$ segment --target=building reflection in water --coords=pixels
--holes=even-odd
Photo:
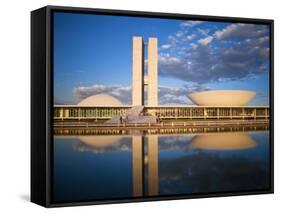
[[[229,133],[225,132],[227,133],[210,133],[198,135],[195,135],[189,143],[189,146],[192,148],[202,149],[213,150],[236,150],[252,148],[256,146],[256,142],[250,137],[248,133],[244,132]]]
[[[141,136],[132,136],[132,162],[133,170],[132,168],[133,174],[133,196],[138,197],[143,196],[144,190],[144,150],[143,137]]]
[[[109,147],[115,144],[116,144],[120,143],[122,139],[124,139],[125,138],[121,135],[111,135],[107,136],[99,135],[82,135],[77,138],[82,142],[91,147],[98,149]]]
[[[134,197],[141,197],[146,196],[146,191],[148,196],[154,196],[159,194],[159,161],[158,152],[164,150],[171,150],[175,149],[175,144],[180,145],[179,149],[183,151],[186,150],[192,150],[196,149],[209,150],[225,151],[249,149],[257,146],[255,141],[247,132],[226,132],[224,133],[203,133],[193,136],[190,140],[185,143],[173,142],[165,145],[162,143],[158,143],[158,135],[153,134],[151,135],[145,135],[141,133],[137,135],[127,136],[122,135],[102,136],[93,135],[85,136],[78,136],[79,140],[89,147],[90,147],[95,151],[118,151],[121,149],[124,151],[132,151],[132,192]],[[145,182],[145,178],[147,178],[147,182]],[[147,139],[147,145],[145,142]],[[131,149],[129,148],[131,143]]]
[[[159,190],[158,171],[158,135],[148,135],[147,138],[148,142],[147,143],[147,155],[145,155],[144,142],[144,137],[140,136],[132,136],[132,150],[133,180],[133,196],[136,197],[144,196],[145,188],[144,183],[145,185],[144,179],[145,175],[144,164],[147,164],[148,170],[148,195],[151,196],[157,195]]]
[[[156,135],[148,135],[148,157],[148,195],[150,196],[157,195],[158,193],[158,188],[159,184],[158,179],[158,136]]]
[[[158,135],[147,135],[147,154],[145,154],[145,149],[144,136],[140,135],[132,135],[132,162],[133,196],[136,197],[140,197],[144,196],[145,192],[145,164],[148,168],[147,172],[148,174],[148,195],[151,196],[157,195],[159,190],[158,171]],[[96,150],[103,151],[110,150],[114,150],[118,147],[122,147],[121,142],[124,136],[120,135],[107,136],[87,135],[79,136],[78,139],[87,146],[97,152]],[[89,150],[84,146],[80,145],[77,149],[81,152]]]

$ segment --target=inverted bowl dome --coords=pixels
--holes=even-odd
[[[123,103],[114,97],[110,95],[106,94],[98,94],[86,98],[82,100],[82,101],[78,103],[78,106],[122,106],[123,104]]]
[[[189,94],[188,96],[194,104],[201,106],[243,106],[247,104],[251,99],[255,97],[256,93],[251,91],[241,90],[211,90],[209,91],[197,92]]]

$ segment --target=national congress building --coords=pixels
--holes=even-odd
[[[157,38],[149,38],[147,44],[144,43],[142,37],[133,37],[132,42],[132,105],[125,105],[120,101],[114,97],[108,94],[97,94],[86,98],[76,105],[54,105],[53,117],[55,122],[62,121],[104,122],[107,124],[113,124],[125,122],[129,124],[144,123],[156,123],[166,121],[184,121],[188,122],[195,121],[217,121],[221,120],[238,121],[236,120],[245,121],[268,121],[269,117],[269,106],[245,106],[256,95],[255,92],[239,90],[225,90],[197,92],[187,95],[193,101],[194,105],[158,105],[158,43]],[[144,71],[146,65],[144,55],[145,48],[147,48],[147,72]],[[147,87],[147,95],[145,96],[145,87]],[[146,103],[143,98],[147,97]]]

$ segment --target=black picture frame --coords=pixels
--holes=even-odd
[[[197,198],[232,196],[274,193],[274,76],[274,21],[267,19],[256,19],[232,17],[207,16],[199,15],[176,14],[168,13],[148,12],[117,10],[71,7],[51,6],[47,6],[31,12],[31,201],[45,207],[54,207],[101,204],[152,201]],[[270,28],[270,95],[270,132],[269,136],[270,144],[270,188],[266,190],[262,191],[226,192],[221,193],[165,196],[124,199],[79,202],[59,203],[53,203],[52,198],[52,152],[53,148],[52,143],[52,128],[53,84],[53,41],[52,37],[53,33],[52,24],[53,24],[52,13],[55,11],[78,13],[101,14],[107,15],[122,16],[146,17],[170,19],[177,19],[202,20],[224,22],[235,22],[261,24],[267,24]]]

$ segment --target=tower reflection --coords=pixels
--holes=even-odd
[[[147,136],[148,138],[148,195],[150,196],[157,195],[158,193],[158,185],[159,187],[158,180],[158,136],[156,135],[149,135]]]
[[[145,191],[145,172],[144,168],[145,160],[144,137],[140,136],[132,136],[132,150],[133,156],[132,154],[133,176],[133,196],[138,197],[143,196]],[[151,196],[157,195],[159,190],[158,169],[158,135],[148,135],[147,138],[148,142],[147,143],[147,154],[146,159],[147,157],[148,175],[148,195]]]
[[[138,197],[143,196],[144,190],[144,150],[143,137],[141,136],[132,136],[132,152],[133,178],[133,196]]]
[[[159,171],[161,171],[161,181],[166,172],[174,173],[174,177],[180,178],[186,174],[182,172],[194,172],[190,174],[182,180],[194,178],[197,176],[202,179],[198,160],[202,160],[206,164],[210,161],[217,161],[216,156],[212,156],[213,153],[207,153],[211,150],[218,151],[222,154],[227,154],[223,151],[233,151],[240,152],[241,150],[252,149],[259,146],[255,140],[248,132],[242,132],[234,131],[230,132],[208,133],[202,133],[195,135],[185,135],[183,134],[175,136],[154,134],[148,134],[139,131],[129,135],[81,135],[77,137],[81,143],[76,148],[78,152],[90,151],[96,154],[100,153],[125,152],[131,152],[132,156],[128,155],[129,160],[132,162],[128,164],[127,169],[130,170],[128,179],[132,179],[132,184],[129,185],[128,190],[133,197],[154,196],[161,194],[159,186]],[[183,155],[179,158],[175,157],[168,161],[161,160],[161,164],[159,166],[159,151],[163,151],[171,153],[181,151]],[[237,161],[237,165],[245,159],[232,159],[228,157],[227,161]],[[198,149],[205,150],[199,153],[192,153]],[[175,182],[172,177],[167,184],[167,186],[171,185],[170,182]],[[222,172],[226,169],[219,165]],[[211,174],[219,172],[210,171]],[[167,163],[168,167],[163,168]],[[220,162],[215,162],[215,164],[220,164]],[[204,171],[209,171],[207,167]],[[179,167],[178,171],[174,170]],[[197,179],[191,180],[195,182]],[[180,185],[175,183],[175,186]]]

